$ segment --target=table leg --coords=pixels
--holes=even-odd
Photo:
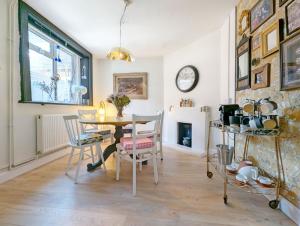
[[[116,145],[117,144],[119,143],[121,138],[123,135],[123,131],[122,126],[115,126],[115,132],[114,134],[115,142],[107,147],[104,151],[103,154],[105,160],[113,153],[117,150]],[[89,163],[87,166],[87,171],[92,171],[96,169],[96,168],[101,166],[102,164],[101,158],[100,160],[99,158],[98,162],[94,163],[95,164]]]

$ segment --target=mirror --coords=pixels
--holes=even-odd
[[[239,60],[239,78],[242,78],[248,76],[249,74],[248,75],[249,69],[249,60],[248,56],[249,54],[250,53],[246,52],[240,56],[238,62]]]
[[[243,35],[243,37],[239,44],[237,48],[237,52],[236,57],[237,55],[236,70],[236,90],[241,90],[250,88],[250,70],[251,72],[250,63],[251,53],[250,44],[251,40],[245,35]]]

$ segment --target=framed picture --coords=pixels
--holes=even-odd
[[[253,32],[269,19],[275,12],[275,0],[259,0],[255,6],[251,9],[250,14],[250,30],[251,34]]]
[[[261,35],[257,35],[253,37],[252,40],[252,50],[254,50],[258,49],[261,45]]]
[[[296,31],[300,29],[300,0],[295,0],[291,2],[286,6],[286,22],[287,34],[289,35]]]
[[[124,94],[128,96],[129,98],[134,99],[148,99],[148,84],[147,77],[148,77],[147,73],[118,73],[113,75],[114,79],[114,85],[113,83],[114,89],[114,94]]]
[[[279,5],[280,7],[285,4],[288,0],[279,0]]]
[[[258,89],[265,88],[270,86],[270,64],[267,64],[263,66],[252,71],[251,78],[251,89],[255,90]]]
[[[236,57],[237,55],[236,64],[236,90],[242,90],[250,88],[250,73],[251,67],[250,63],[251,55],[251,47],[250,49],[251,43],[251,38],[249,38],[245,35],[244,35],[237,48],[237,52]]]
[[[250,27],[250,23],[249,12],[248,10],[244,10],[241,14],[240,18],[239,19],[239,35],[243,35],[248,28]]]
[[[293,89],[300,88],[300,34],[296,34],[298,35],[293,36],[290,38],[281,43],[280,47],[281,61],[281,90],[288,90]]]
[[[270,26],[264,31],[263,31],[261,36],[262,44],[262,57],[264,58],[274,53],[279,50],[280,41],[282,40],[283,36],[282,27],[283,29],[283,20],[279,20],[279,21],[275,23]]]

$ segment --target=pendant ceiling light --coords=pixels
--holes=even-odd
[[[121,60],[129,62],[133,62],[134,60],[133,56],[131,54],[127,49],[123,48],[122,47],[122,26],[124,22],[124,18],[126,10],[128,6],[131,2],[130,0],[124,0],[125,6],[122,15],[120,19],[119,40],[119,47],[116,47],[112,48],[110,52],[108,53],[107,58],[111,60]]]

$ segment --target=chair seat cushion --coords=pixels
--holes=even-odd
[[[136,149],[143,149],[150,148],[154,146],[154,142],[149,138],[140,138],[136,139]],[[133,139],[130,137],[124,137],[120,139],[121,146],[122,146],[124,150],[128,151],[133,149]]]
[[[80,139],[81,145],[91,144],[97,142],[101,142],[103,139],[102,135],[95,133],[89,133],[87,134],[82,134],[80,135]]]

